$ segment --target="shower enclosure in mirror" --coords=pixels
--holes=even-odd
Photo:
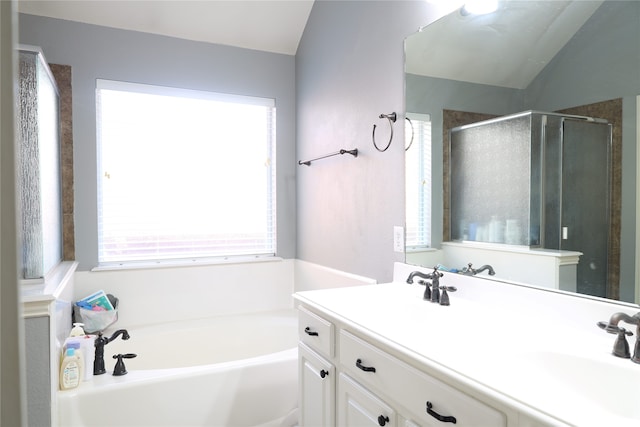
[[[582,252],[581,260],[578,264],[576,288],[579,292],[597,296],[606,296],[607,268],[608,262],[607,247],[608,237],[606,233],[593,233],[593,230],[609,230],[611,126],[604,120],[582,117],[529,111],[453,128],[450,134],[450,240],[483,242]]]
[[[19,54],[19,85],[18,100],[20,104],[17,109],[19,113],[18,154],[19,158],[18,179],[21,215],[21,226],[23,279],[36,279],[41,278],[62,260],[62,223],[60,169],[59,105],[58,90],[54,79],[41,51],[34,47],[21,47]]]

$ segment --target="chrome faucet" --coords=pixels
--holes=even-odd
[[[130,337],[129,333],[124,329],[120,329],[115,332],[111,337],[103,337],[102,332],[99,332],[97,337],[95,341],[95,351],[94,366],[93,375],[100,375],[106,373],[104,358],[104,346],[110,342],[114,340],[121,334],[123,340],[128,340]]]
[[[426,279],[431,279],[432,282],[428,282],[424,280],[419,281],[419,284],[424,285],[425,289],[423,299],[429,301],[437,303],[441,305],[450,305],[449,299],[447,291],[453,292],[457,289],[452,286],[440,286],[439,279],[443,277],[443,273],[439,272],[437,265],[431,273],[424,273],[417,271],[411,272],[406,281],[407,283],[412,284],[413,282],[413,278],[417,276]],[[441,296],[440,290],[443,291]]]
[[[612,354],[617,357],[626,358],[630,358],[633,363],[640,363],[640,312],[632,316],[625,313],[617,312],[610,317],[609,322],[598,322],[597,325],[602,329],[609,333],[618,335],[614,344]],[[620,321],[636,326],[636,339],[633,356],[630,355],[629,346],[625,336],[630,336],[634,334],[624,328],[618,326]]]
[[[411,284],[413,284],[413,280],[415,276],[425,279],[431,279],[431,274],[429,273],[423,273],[419,271],[413,271],[415,272],[411,272],[406,281],[406,283]]]
[[[484,265],[481,267],[477,269],[473,268],[471,263],[469,263],[467,267],[463,268],[461,272],[465,275],[476,275],[486,270],[488,270],[488,274],[492,276],[495,275],[495,271],[491,265]]]

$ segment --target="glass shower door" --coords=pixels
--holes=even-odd
[[[577,292],[602,297],[607,297],[609,226],[610,219],[611,125],[568,118],[563,118],[562,163],[561,232],[560,249],[583,252],[577,270]]]

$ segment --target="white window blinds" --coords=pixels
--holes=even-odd
[[[406,246],[408,251],[424,249],[431,246],[431,125],[430,116],[425,114],[407,113],[413,127],[413,132],[409,122],[405,120],[405,128],[406,146],[410,146],[405,155],[406,203]],[[413,143],[409,144],[413,133]]]
[[[101,80],[97,80],[98,189],[98,229],[99,261],[101,265],[134,261],[147,261],[189,258],[276,255],[275,174],[275,100]]]

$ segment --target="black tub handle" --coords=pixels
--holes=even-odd
[[[311,331],[311,329],[310,327],[306,327],[304,331],[310,336],[317,336],[319,335],[318,332]]]
[[[320,373],[321,378],[324,378],[329,375],[329,372],[325,370],[321,370]]]
[[[455,417],[451,416],[444,416],[439,414],[433,410],[432,411],[433,404],[429,401],[426,402],[427,409],[426,407],[426,412],[438,420],[442,422],[447,422],[451,423],[456,424],[457,421]]]
[[[371,372],[375,373],[376,372],[376,368],[374,367],[369,367],[362,365],[362,361],[361,359],[357,359],[356,364],[357,367],[363,371],[367,372]]]

